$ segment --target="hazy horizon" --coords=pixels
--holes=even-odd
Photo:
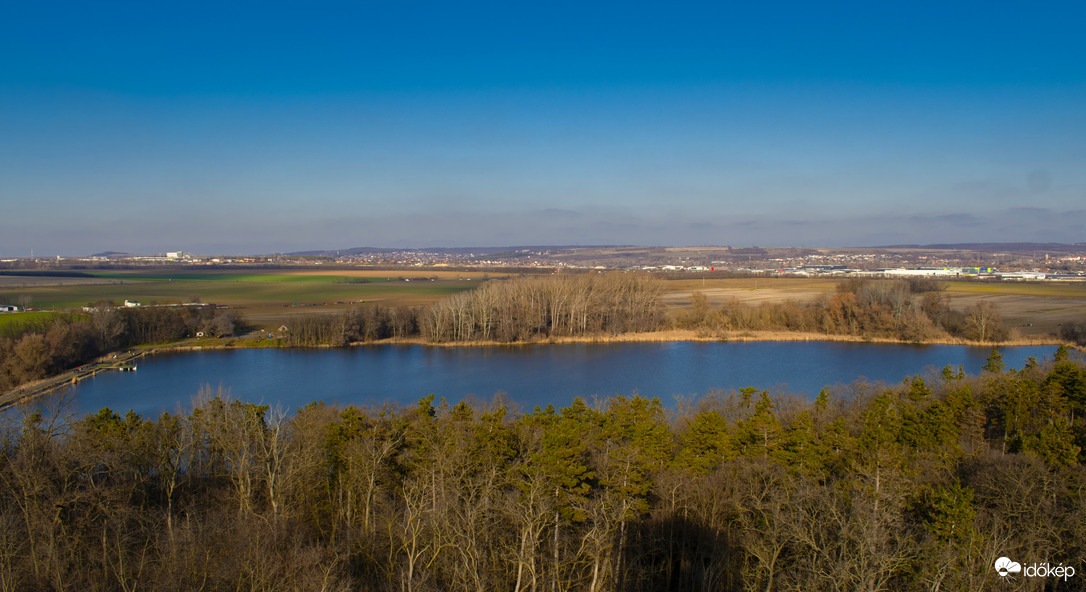
[[[1083,242],[1086,237],[1086,47],[1079,30],[1086,8],[1073,3],[875,5],[853,2],[753,5],[626,4],[621,11],[567,2],[534,7],[464,2],[455,6],[338,4],[225,6],[200,2],[168,7],[125,2],[106,5],[25,3],[6,7],[0,37],[0,256],[84,255],[105,251],[149,253],[179,250],[207,254],[266,253],[375,246],[596,245],[740,245],[828,247],[991,242]]]

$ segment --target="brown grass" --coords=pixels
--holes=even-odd
[[[1057,334],[1062,323],[1086,320],[1086,282],[987,282],[949,281],[944,283],[953,309],[964,310],[982,300],[987,300],[996,305],[1008,327],[1016,334],[1024,339],[1039,338],[1052,342],[1051,335]],[[703,292],[711,306],[719,306],[732,300],[751,305],[781,303],[787,301],[810,303],[821,297],[833,295],[840,280],[820,278],[767,278],[696,279],[666,281],[664,299],[669,308],[675,310],[688,307],[693,292]]]
[[[671,306],[681,307],[687,305],[693,293],[700,292],[704,294],[711,305],[720,305],[732,300],[752,304],[784,302],[790,300],[801,302],[812,302],[823,294],[832,295],[839,280],[831,279],[791,278],[728,278],[724,279],[689,280],[670,280],[665,283],[665,300]]]
[[[629,333],[616,335],[597,335],[566,337],[552,337],[519,343],[542,344],[587,343],[666,342],[691,341],[703,342],[726,341],[744,342],[767,341],[822,341],[872,343],[919,343],[891,338],[825,334],[810,332],[768,331],[728,331],[712,334],[692,329],[671,329],[652,332]],[[1011,339],[1001,342],[978,342],[949,337],[947,338],[926,340],[920,343],[929,344],[962,345],[991,347],[1062,344],[1060,340],[1049,337],[1031,337]],[[433,343],[420,338],[390,339],[367,343],[412,344],[429,345],[441,347],[476,347],[502,345],[512,345],[506,342],[483,341]]]

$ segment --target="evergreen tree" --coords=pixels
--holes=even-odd
[[[993,348],[986,360],[986,362],[982,369],[987,372],[992,373],[1001,373],[1006,367],[1003,354],[997,348]]]
[[[753,405],[745,419],[738,421],[735,428],[737,445],[744,456],[768,458],[781,444],[782,427],[775,415],[774,411],[776,407],[766,390],[760,391],[750,387],[740,390],[744,401],[750,401],[754,393],[758,392],[758,399]]]
[[[678,434],[678,448],[672,465],[686,469],[698,474],[704,474],[716,469],[721,463],[734,457],[736,453],[732,437],[724,418],[717,410],[709,410],[697,414],[687,421],[686,429]]]

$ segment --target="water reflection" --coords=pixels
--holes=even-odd
[[[163,355],[141,360],[138,372],[101,374],[75,387],[76,400],[83,412],[93,411],[105,406],[152,415],[189,406],[194,395],[205,385],[228,388],[234,397],[254,402],[279,403],[290,409],[318,400],[343,404],[411,404],[431,392],[454,403],[471,394],[486,399],[500,390],[525,408],[549,404],[564,406],[575,397],[606,397],[616,394],[658,396],[668,405],[678,396],[696,396],[714,390],[752,386],[813,396],[824,386],[864,379],[894,384],[913,374],[961,364],[968,373],[978,373],[991,349],[965,346],[791,342],[711,343],[680,342],[671,343],[576,344],[470,348],[444,348],[425,346],[368,346],[348,349],[292,350],[257,349],[190,352]],[[1020,368],[1027,357],[1051,357],[1055,346],[1002,347],[1008,367]]]

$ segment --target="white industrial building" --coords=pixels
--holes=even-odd
[[[894,269],[885,269],[878,271],[883,275],[890,277],[959,277],[962,273],[961,268],[921,268],[913,269],[898,268]]]

